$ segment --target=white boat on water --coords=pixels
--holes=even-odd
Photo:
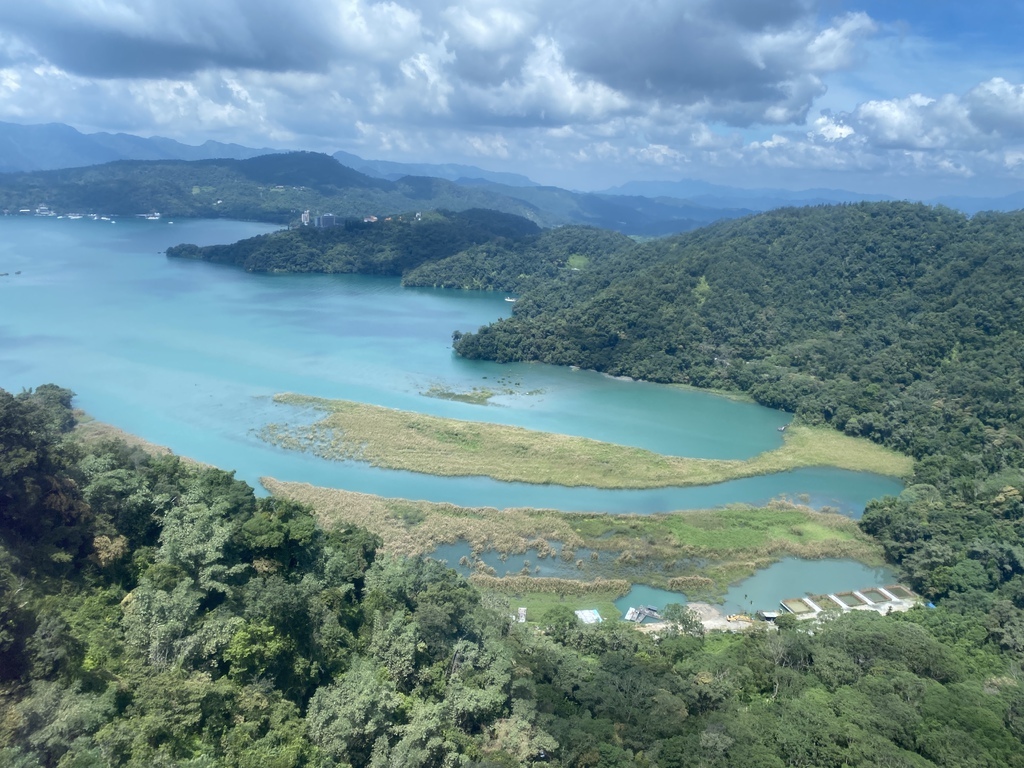
[[[508,302],[512,303],[516,302],[516,298],[509,297],[505,297],[505,301]]]

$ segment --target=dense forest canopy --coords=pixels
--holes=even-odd
[[[521,217],[483,209],[472,209],[460,212],[442,211],[389,216],[370,222],[359,219],[344,220],[337,226],[323,228],[306,226],[241,240],[233,244],[199,247],[187,244],[172,247],[166,252],[169,257],[192,258],[240,266],[249,271],[268,272],[306,272],[379,274],[399,276],[427,261],[444,259],[476,244],[520,239],[541,232],[535,223]]]
[[[254,272],[303,272],[375,274],[401,276],[405,285],[515,292],[577,272],[613,254],[632,247],[634,241],[622,234],[590,227],[570,226],[541,230],[532,222],[521,217],[480,209],[457,212],[439,211],[398,214],[373,221],[349,219],[329,228],[306,226],[246,239],[227,245],[197,246],[185,243],[168,249],[167,255],[173,258],[191,258],[235,265]]]
[[[672,610],[682,622],[657,638],[623,623],[582,626],[569,609],[554,609],[541,621],[541,631],[511,621],[509,604],[480,594],[455,572],[433,561],[379,557],[375,538],[358,529],[320,530],[306,508],[277,499],[255,498],[250,488],[221,470],[191,465],[171,456],[153,457],[116,441],[82,442],[72,430],[71,392],[50,385],[16,395],[0,393],[0,763],[11,768],[121,766],[296,768],[304,766],[666,766],[1023,766],[1024,694],[1017,659],[980,608],[961,605],[887,617],[865,613],[836,616],[810,633],[791,621],[775,632],[706,636],[680,606]]]
[[[531,359],[653,380],[746,391],[763,404],[796,412],[802,419],[869,437],[943,466],[932,480],[977,476],[1021,463],[1023,394],[1021,390],[1023,279],[1019,266],[1024,245],[1024,214],[986,214],[969,219],[951,210],[900,202],[781,210],[634,247],[568,279],[544,282],[518,302],[514,316],[459,339],[456,348],[462,355],[506,361]]]
[[[116,766],[564,766],[1024,766],[1024,434],[1022,430],[1022,213],[964,216],[943,208],[887,203],[778,211],[647,244],[583,227],[538,232],[515,219],[481,213],[424,215],[422,231],[405,219],[388,228],[289,233],[189,255],[263,269],[338,269],[403,275],[407,282],[523,291],[512,317],[455,340],[461,354],[502,360],[542,360],[652,379],[740,390],[807,420],[886,443],[918,457],[916,478],[899,497],[872,501],[861,522],[912,584],[939,606],[886,617],[856,613],[830,617],[817,626],[782,620],[777,632],[706,635],[680,607],[681,625],[654,637],[617,622],[583,627],[569,610],[554,609],[536,627],[510,622],[507,601],[479,591],[439,563],[379,556],[375,538],[360,529],[321,530],[303,506],[256,496],[227,472],[145,454],[116,442],[83,442],[76,436],[70,392],[50,384],[0,400],[0,763],[18,768]],[[347,248],[347,260],[322,260]]]

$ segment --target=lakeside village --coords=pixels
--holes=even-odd
[[[866,611],[886,615],[896,612],[905,612],[918,605],[934,606],[902,584],[883,586],[780,600],[779,610],[759,610],[752,616],[745,614],[724,615],[718,608],[707,603],[688,603],[687,606],[697,614],[706,631],[719,631],[738,632],[759,627],[770,628],[779,616],[790,615],[801,621],[818,621],[833,615],[855,611]],[[654,632],[667,623],[656,606],[629,607],[622,619]],[[596,609],[575,610],[576,617],[585,624],[601,623],[605,620]],[[515,619],[521,623],[526,621],[526,609],[521,607]]]
[[[301,226],[313,226],[316,228],[328,228],[340,225],[338,218],[334,213],[328,213],[311,216],[310,210],[306,210],[300,215]],[[368,215],[362,218],[363,223],[376,223],[381,220],[376,215]],[[389,216],[384,218],[383,222],[391,222],[392,220],[403,221],[404,217],[400,215],[395,217]],[[417,211],[414,215],[414,221],[421,221],[423,215]]]
[[[81,219],[86,219],[108,221],[115,223],[113,216],[94,213],[75,213],[59,214],[45,204],[40,204],[35,209],[24,208],[13,211],[9,209],[3,209],[1,213],[5,216],[15,215],[26,216],[65,218],[74,220]],[[162,219],[160,212],[152,211],[147,213],[139,213],[134,215],[135,218],[157,221]]]

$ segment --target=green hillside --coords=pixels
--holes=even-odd
[[[438,562],[377,555],[378,538],[351,524],[319,529],[307,508],[280,498],[260,498],[230,474],[107,440],[83,441],[74,430],[70,391],[49,385],[15,395],[0,393],[0,764],[14,768],[120,767],[219,768],[318,768],[379,765],[426,768],[453,766],[809,766],[1023,766],[1024,690],[1019,674],[1019,653],[1001,622],[1020,622],[1021,610],[1008,600],[988,611],[951,599],[950,606],[891,616],[850,612],[813,627],[780,620],[779,631],[705,635],[695,616],[678,605],[665,610],[674,623],[653,636],[621,621],[584,627],[571,612],[577,602],[604,599],[585,584],[574,598],[550,594],[545,611],[524,625],[509,620],[517,605],[499,592],[483,592]]]
[[[544,217],[532,206],[513,199],[433,179],[427,195],[416,179],[396,182],[375,179],[348,168],[326,155],[302,152],[268,155],[242,160],[164,161],[120,161],[102,165],[54,171],[0,175],[0,207],[13,211],[45,204],[58,213],[70,212],[127,215],[157,211],[169,217],[228,218],[285,223],[296,222],[303,210],[353,217],[424,208],[464,209],[482,206],[544,221]]]
[[[399,275],[427,261],[442,259],[478,243],[520,239],[539,232],[538,227],[528,219],[488,210],[473,209],[460,212],[443,211],[390,216],[374,222],[351,219],[330,228],[302,227],[246,239],[233,244],[201,247],[186,244],[168,248],[169,257],[191,258],[229,264],[260,272],[351,272],[367,274]]]
[[[296,224],[302,212],[331,213],[340,218],[383,217],[393,212],[485,208],[528,218],[541,226],[588,224],[640,235],[661,235],[690,229],[724,217],[742,215],[742,211],[693,206],[684,203],[578,193],[552,187],[514,187],[496,184],[464,185],[438,178],[407,176],[395,181],[373,178],[345,166],[330,156],[308,152],[291,152],[244,159],[124,161],[63,170],[0,174],[0,209],[12,212],[44,205],[58,213],[93,213],[126,216],[156,211],[171,217],[227,218]]]
[[[460,354],[504,361],[528,359],[589,368],[647,379],[745,391],[762,404],[794,411],[800,420],[872,439],[918,458],[914,487],[898,499],[873,502],[862,523],[914,577],[914,585],[933,597],[970,594],[982,605],[1016,597],[1024,587],[1024,530],[1018,525],[1024,476],[1024,338],[1021,333],[1024,307],[1024,213],[962,215],[948,209],[901,203],[878,203],[775,211],[636,247],[568,281],[545,281],[519,300],[513,316],[457,340]]]
[[[199,247],[188,244],[171,247],[167,256],[205,260],[239,266],[249,271],[354,273],[402,276],[405,285],[518,292],[547,280],[570,279],[617,253],[633,248],[633,240],[621,234],[589,227],[569,226],[543,230],[527,219],[490,210],[472,209],[459,212],[437,211],[388,216],[371,222],[351,218],[331,228],[301,227],[242,240],[234,244]]]

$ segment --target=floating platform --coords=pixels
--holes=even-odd
[[[915,606],[923,603],[922,598],[903,585],[895,584],[882,587],[873,587],[856,590],[823,594],[809,597],[785,599],[779,602],[785,612],[794,615],[799,619],[810,619],[818,617],[823,612],[873,611],[884,615],[893,612],[904,612]]]
[[[645,619],[650,618],[657,621],[661,621],[660,613],[656,607],[652,606],[642,606],[638,607],[630,607],[624,615],[624,620],[634,622],[638,624],[642,623]]]

